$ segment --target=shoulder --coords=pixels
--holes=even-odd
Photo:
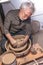
[[[8,11],[8,14],[7,12],[6,17],[14,15],[16,15],[19,11],[17,8],[16,10],[12,10]]]

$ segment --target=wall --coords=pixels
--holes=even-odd
[[[1,3],[9,2],[11,0],[0,0],[0,4]]]
[[[6,2],[8,3],[3,3],[2,6],[3,6],[4,14],[6,15],[9,10],[15,9],[15,8],[11,2]]]

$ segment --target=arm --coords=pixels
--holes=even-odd
[[[4,26],[4,31],[5,35],[12,45],[15,46],[14,42],[15,43],[16,43],[16,39],[15,41],[9,32],[9,30],[11,22],[11,17],[13,17],[9,14],[8,13],[5,19]]]
[[[24,29],[26,33],[25,35],[25,39],[21,42],[21,44],[25,44],[29,39],[31,32],[31,25],[29,24],[28,23]]]
[[[10,42],[12,46],[16,46],[16,40],[14,39],[13,38],[9,32],[7,35],[6,33],[6,36]]]
[[[24,40],[23,43],[26,43],[29,39],[29,35],[26,35]]]

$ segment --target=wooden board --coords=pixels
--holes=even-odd
[[[31,52],[27,55],[21,58],[17,58],[17,65],[21,65],[31,61],[33,61],[33,59],[37,59],[41,57],[43,57],[43,53],[42,53],[38,50],[36,49],[39,48],[43,50],[38,43],[34,45],[35,48],[37,52],[36,56],[35,54],[34,56]]]

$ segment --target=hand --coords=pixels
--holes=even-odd
[[[22,41],[17,42],[17,47],[24,46],[22,45],[26,44],[29,39],[29,36],[27,34],[23,40],[22,38]]]
[[[17,47],[23,46],[24,45],[24,41],[17,41]]]
[[[18,46],[17,45],[17,44],[16,40],[12,39],[14,40],[11,40],[11,45],[14,47]]]

